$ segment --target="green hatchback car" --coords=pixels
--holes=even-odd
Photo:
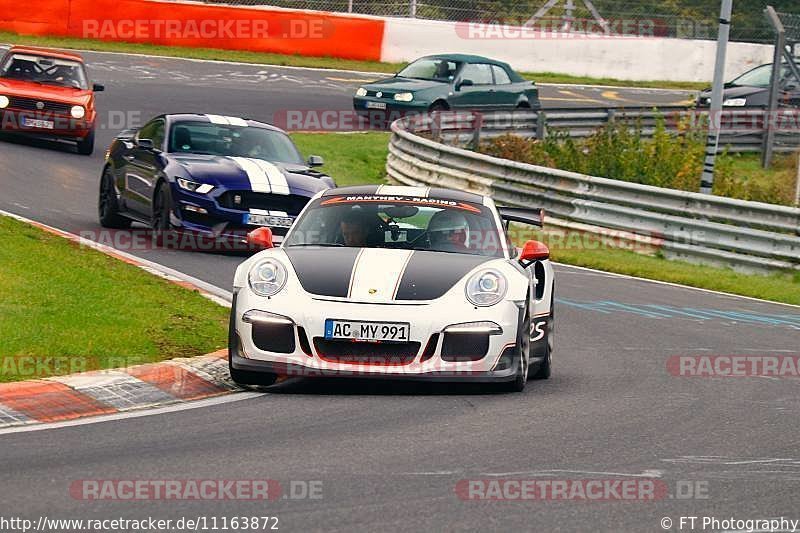
[[[411,63],[394,76],[358,87],[353,100],[354,109],[358,114],[373,117],[385,114],[386,118],[392,119],[411,114],[448,110],[473,110],[477,111],[510,110],[524,108],[536,110],[540,108],[538,89],[533,82],[525,80],[506,63],[475,55],[447,54],[423,57]]]

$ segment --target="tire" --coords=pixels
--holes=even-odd
[[[530,342],[531,320],[529,307],[526,306],[523,322],[518,330],[517,341],[518,358],[517,359],[517,370],[513,380],[503,384],[502,389],[507,392],[523,392],[528,378],[530,353],[531,347]]]
[[[229,354],[228,358],[230,375],[232,380],[238,385],[243,386],[253,385],[258,386],[269,386],[273,384],[277,381],[278,377],[276,373],[243,371],[233,368],[232,363],[233,354],[238,352],[238,337],[235,332],[235,300],[230,313],[229,328],[229,339],[228,344]]]
[[[429,113],[440,112],[449,110],[449,106],[445,102],[441,101],[435,101],[429,108]]]
[[[77,150],[80,155],[84,155],[89,156],[93,154],[95,141],[95,132],[93,128],[85,138],[77,141]]]
[[[104,171],[100,181],[100,188],[98,198],[98,215],[99,221],[102,227],[116,229],[126,229],[131,227],[131,220],[125,217],[120,214],[115,190],[114,189],[114,179],[110,168],[106,168]]]
[[[528,102],[521,102],[516,105],[516,109],[519,110],[528,109],[528,110],[532,108]]]
[[[171,223],[172,201],[170,187],[167,182],[163,182],[159,185],[154,197],[151,218],[151,226],[154,231],[159,232],[165,232],[174,229]]]
[[[538,380],[545,380],[551,378],[552,368],[552,357],[554,338],[554,294],[551,294],[551,303],[550,314],[547,320],[544,347],[544,360],[536,366],[529,368],[529,379]]]

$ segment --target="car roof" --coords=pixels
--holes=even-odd
[[[211,123],[216,120],[218,123],[223,124],[231,119],[238,121],[245,121],[248,126],[266,129],[283,133],[287,133],[280,128],[267,123],[246,118],[218,115],[210,114],[188,113],[174,113],[172,114],[162,115],[170,122],[188,121],[201,122],[207,122]]]
[[[321,196],[358,195],[375,195],[424,197],[446,200],[484,204],[484,197],[478,194],[462,191],[443,188],[417,187],[388,185],[362,185],[358,186],[341,187],[327,190]]]
[[[51,49],[25,46],[12,46],[7,53],[22,53],[45,56],[59,59],[74,60],[83,63],[84,61],[81,55],[74,53]]]
[[[510,68],[507,63],[482,56],[469,54],[436,54],[434,55],[426,56],[422,59],[430,58],[428,59],[443,59],[457,62],[476,63],[484,63],[493,64]]]

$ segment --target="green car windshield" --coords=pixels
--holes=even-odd
[[[445,59],[427,58],[422,58],[408,65],[398,73],[399,77],[446,82],[454,78],[456,73],[460,67],[461,63]]]

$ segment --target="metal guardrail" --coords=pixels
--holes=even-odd
[[[729,266],[746,271],[800,270],[800,209],[770,204],[732,199],[590,176],[496,158],[433,140],[459,135],[463,125],[480,120],[478,114],[449,114],[453,121],[448,121],[444,112],[441,117],[410,117],[393,122],[386,172],[392,181],[408,185],[438,186],[472,191],[493,197],[499,204],[515,206],[534,206],[544,208],[547,214],[546,225],[605,236],[612,231],[630,241],[649,241],[666,255],[709,264]],[[482,117],[484,126],[493,120],[490,114]]]
[[[622,121],[639,128],[642,137],[650,138],[656,130],[657,121],[662,120],[667,131],[676,132],[681,127],[703,128],[708,119],[708,111],[679,107],[662,107],[657,109],[651,108],[610,108],[582,109],[570,108],[533,111],[495,112],[480,116],[467,113],[454,113],[449,117],[442,116],[441,120],[448,121],[439,132],[434,124],[432,133],[446,142],[464,146],[474,143],[477,138],[491,138],[512,132],[520,136],[543,139],[548,133],[561,132],[574,138],[586,138],[608,123]],[[720,117],[722,128],[720,139],[720,150],[726,149],[731,153],[759,152],[763,149],[765,130],[765,110],[758,108],[731,108],[725,110]],[[776,124],[774,150],[778,152],[790,152],[800,149],[800,109],[786,109],[777,112],[771,120]]]

